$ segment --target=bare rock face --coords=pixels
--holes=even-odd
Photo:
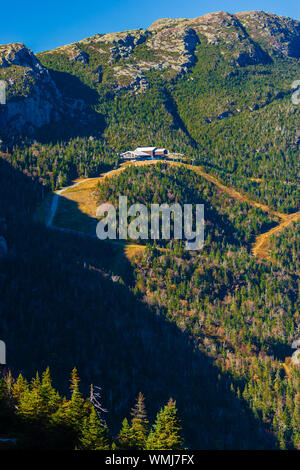
[[[70,62],[77,62],[88,63],[89,61],[89,55],[82,50],[77,44],[78,43],[72,43],[67,45],[59,47],[51,51],[48,51],[44,53],[45,55],[54,53],[57,54],[62,54],[66,56]]]
[[[173,19],[169,18],[164,18],[157,20],[151,24],[152,25],[148,28],[150,32],[151,31],[155,32],[167,27],[171,27],[175,25],[179,25],[181,23],[185,23],[190,20],[186,19],[188,18]]]
[[[61,97],[47,69],[41,65],[39,61],[32,52],[22,44],[17,43],[0,47],[0,78],[6,81],[7,87],[7,105],[0,107],[0,123],[3,128],[13,127],[20,132],[25,127],[29,130],[47,124],[56,118],[57,110],[57,105]]]
[[[75,100],[66,102],[57,88],[52,78],[48,69],[42,65],[32,51],[22,44],[18,43],[0,46],[0,78],[6,82],[7,101],[5,105],[0,106],[0,127],[3,132],[11,132],[12,128],[16,133],[25,133],[30,135],[34,135],[37,129],[41,127],[60,120],[63,115],[67,114],[72,117],[77,115],[77,113],[85,109],[84,103],[80,100]]]
[[[11,44],[0,46],[0,67],[4,68],[14,65],[28,68],[32,70],[37,73],[41,73],[43,70],[43,68],[33,52],[21,43],[17,43],[15,44]]]
[[[292,360],[291,358],[293,364],[296,365],[300,365],[300,349],[299,349],[295,351],[292,356]]]
[[[188,67],[192,65],[195,61],[194,51],[197,45],[200,41],[194,29],[187,27],[176,26],[172,27],[160,30],[147,41],[147,47],[157,53],[163,68],[170,67],[179,72],[186,71]]]
[[[89,55],[78,47],[79,46],[74,46],[71,52],[69,59],[74,62],[76,62],[89,63]]]
[[[185,25],[191,27],[200,38],[204,37],[208,44],[219,46],[221,51],[228,55],[229,60],[235,62],[238,66],[243,66],[252,64],[263,63],[268,60],[267,55],[258,44],[254,43],[235,16],[224,12],[217,12],[193,19],[180,22],[179,28]]]
[[[98,42],[102,42],[110,44],[117,45],[124,47],[133,48],[137,45],[145,41],[147,37],[147,30],[143,29],[138,29],[134,30],[126,31],[123,32],[109,33],[101,35],[97,35],[98,39]]]
[[[166,32],[165,28],[154,35],[150,35],[146,43],[146,48],[154,53],[153,60],[140,60],[135,64],[126,64],[121,67],[117,66],[114,67],[114,74],[118,82],[117,88],[138,91],[143,91],[148,88],[148,83],[144,73],[145,71],[154,70],[164,70],[169,69],[175,72],[176,75],[186,72],[190,66],[192,66],[195,61],[194,53],[196,46],[200,41],[194,30],[190,28],[181,29],[176,27]]]
[[[294,349],[300,348],[300,339],[296,339],[298,340],[294,340],[292,343],[291,348]]]
[[[155,65],[152,67],[148,64],[136,66],[129,64],[121,67],[115,65],[113,69],[114,73],[115,82],[114,86],[116,91],[125,90],[132,90],[138,92],[143,91],[147,89],[149,85],[143,71],[153,69]]]
[[[193,19],[189,20],[189,24],[194,27],[198,34],[203,35],[207,40],[209,44],[218,44],[222,42],[233,45],[237,41],[242,42],[247,36],[234,16],[224,12],[216,12]]]
[[[178,41],[183,32],[190,29],[200,38],[205,38],[208,44],[217,45],[221,48],[230,50],[233,60],[240,66],[263,63],[270,61],[269,53],[278,53],[286,56],[300,58],[300,22],[292,19],[261,12],[248,12],[232,15],[225,12],[216,12],[192,19],[161,19],[152,24],[149,29],[154,34],[149,42],[156,45],[156,49],[167,50],[171,51],[174,45],[174,36],[178,35]]]
[[[146,30],[132,30],[134,31],[129,31],[117,33],[110,33],[99,36],[98,42],[101,43],[107,44],[111,46],[110,50],[111,58],[110,56],[111,63],[120,60],[118,59],[129,57],[133,53],[136,46],[145,42],[149,34]]]
[[[278,53],[289,57],[300,58],[300,22],[289,18],[281,17],[269,13],[253,11],[255,12],[243,12],[235,15],[248,33],[254,40],[258,42],[271,53]]]
[[[108,54],[108,60],[109,64],[113,64],[119,61],[120,59],[129,57],[134,51],[137,46],[145,42],[150,34],[147,30],[140,29],[136,30],[114,33],[108,33],[102,35],[98,34],[90,38],[88,38],[78,42],[78,46],[86,44],[96,46],[96,50],[101,53]]]

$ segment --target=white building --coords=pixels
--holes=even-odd
[[[126,159],[148,158],[163,157],[168,155],[168,153],[167,149],[163,148],[157,149],[159,148],[153,147],[137,147],[135,150],[131,151],[127,151],[123,153],[120,154],[121,158]]]

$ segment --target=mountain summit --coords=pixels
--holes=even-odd
[[[192,19],[158,19],[149,28],[114,33],[100,34],[35,55],[22,44],[11,44],[0,47],[0,78],[7,82],[7,105],[5,110],[0,109],[0,121],[2,129],[19,131],[34,134],[36,129],[70,117],[79,118],[82,124],[89,122],[88,111],[85,104],[96,105],[99,93],[102,101],[122,91],[126,92],[143,93],[148,89],[154,76],[166,82],[179,79],[193,70],[198,61],[209,68],[213,62],[216,69],[221,63],[226,68],[231,67],[231,75],[236,70],[250,66],[263,66],[278,60],[292,59],[297,63],[300,56],[300,22],[289,18],[281,17],[268,13],[256,11],[231,14],[224,12],[216,12]],[[103,131],[103,118],[101,115],[99,130]]]
[[[147,29],[134,30],[117,33],[99,34],[72,44],[60,47],[52,51],[44,52],[41,56],[61,54],[61,60],[66,58],[71,62],[82,62],[88,64],[90,60],[99,62],[99,81],[108,65],[114,77],[113,83],[116,89],[125,88],[145,88],[146,81],[145,72],[151,70],[168,71],[168,75],[173,77],[189,70],[195,62],[195,48],[201,42],[218,46],[221,52],[229,61],[241,66],[262,63],[269,60],[269,55],[278,54],[289,57],[300,58],[300,22],[290,19],[263,12],[247,12],[234,15],[222,12],[208,14],[194,19],[161,19],[156,21]]]

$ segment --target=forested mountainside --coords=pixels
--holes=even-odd
[[[232,15],[220,12],[193,19],[159,20],[147,29],[97,35],[56,49],[35,55],[23,44],[11,44],[0,47],[0,78],[7,81],[7,106],[0,109],[0,118],[4,151],[8,145],[10,152],[9,159],[17,160],[26,152],[32,172],[49,180],[51,175],[56,187],[62,180],[73,178],[75,165],[77,174],[84,174],[84,163],[78,168],[78,152],[62,166],[60,161],[63,150],[48,148],[49,139],[53,142],[59,140],[61,148],[68,147],[69,138],[95,136],[115,153],[144,143],[164,147],[194,157],[226,182],[248,192],[255,198],[280,210],[292,212],[296,208],[298,197],[297,175],[299,148],[299,108],[292,103],[292,83],[300,76],[300,21],[261,12],[251,12]],[[43,141],[43,148],[38,148],[27,143],[25,152],[16,136],[20,133]],[[49,153],[50,157],[45,168],[44,158]],[[90,159],[84,153],[81,161]]]
[[[146,396],[149,423],[154,423],[157,411],[167,402],[174,411],[176,405],[184,429],[173,446],[201,449],[300,448],[300,370],[293,356],[292,343],[299,339],[298,264],[299,231],[296,223],[271,240],[270,259],[260,260],[252,255],[251,245],[255,237],[279,223],[276,214],[299,211],[299,107],[292,103],[292,83],[300,77],[300,22],[263,12],[250,12],[233,15],[221,12],[193,19],[160,19],[147,29],[97,35],[35,56],[24,44],[0,45],[0,79],[7,82],[7,105],[0,105],[1,152],[0,157],[0,293],[0,338],[6,341],[8,364],[1,369],[0,410],[5,424],[0,433],[19,436],[21,446],[32,446],[36,433],[44,432],[43,446],[89,448],[112,446],[164,448],[165,444],[142,427],[140,442],[119,444],[120,423],[126,415],[129,421],[122,424],[123,435],[136,439],[129,411],[140,391]],[[179,242],[148,244],[141,253],[129,261],[119,246],[46,227],[36,218],[36,206],[47,199],[51,191],[69,184],[78,177],[93,177],[118,165],[120,152],[140,145],[153,145],[181,153],[223,183],[270,207],[269,213],[232,198],[191,170],[166,166],[130,168],[97,187],[96,201],[116,201],[119,194],[126,194],[131,202],[157,202],[204,203],[207,216],[205,249],[187,253]],[[106,427],[101,426],[89,399],[90,384],[101,387]],[[81,395],[72,392],[70,399],[61,398],[68,393],[67,377],[75,365],[81,378]],[[74,418],[73,398],[81,403]],[[49,365],[55,390],[49,380]],[[28,432],[31,442],[23,441]]]
[[[8,366],[12,370],[14,378],[20,372],[29,378],[50,365],[55,383],[66,394],[66,378],[75,364],[82,378],[82,392],[88,397],[90,383],[103,388],[103,405],[108,411],[105,417],[113,436],[117,435],[121,419],[127,414],[136,396],[140,391],[147,396],[149,416],[152,421],[158,409],[172,396],[176,402],[182,418],[186,445],[192,448],[272,448],[278,446],[276,437],[267,432],[259,414],[255,416],[244,399],[236,395],[234,387],[238,386],[231,373],[214,364],[214,359],[201,350],[183,323],[180,327],[165,317],[164,311],[158,314],[156,305],[143,300],[143,292],[135,284],[135,265],[126,264],[126,278],[120,278],[118,268],[124,255],[118,250],[118,262],[112,273],[112,264],[117,248],[106,243],[48,229],[33,220],[31,213],[37,201],[43,198],[44,187],[1,159],[1,201],[6,201],[1,207],[1,229],[8,246],[8,251],[1,259],[1,315],[1,338],[6,338]],[[297,403],[294,396],[298,371],[293,369],[287,377],[291,391],[293,411]],[[289,433],[288,445],[292,445]],[[271,359],[266,355],[267,364]],[[145,263],[149,256],[145,253]]]
[[[147,246],[146,251],[135,262],[135,294],[146,302],[193,337],[197,348],[216,361],[223,373],[229,372],[234,379],[230,389],[239,397],[245,400],[256,415],[260,416],[267,427],[276,431],[282,446],[288,432],[297,447],[299,436],[299,366],[291,364],[291,339],[299,335],[299,300],[297,283],[299,232],[293,227],[279,237],[274,237],[273,263],[259,263],[250,255],[251,241],[256,232],[264,232],[271,221],[258,210],[233,200],[197,177],[193,171],[161,164],[155,167],[129,168],[119,175],[99,184],[98,202],[109,201],[114,203],[118,194],[127,195],[129,203],[136,200],[147,205],[153,202],[161,203],[167,199],[173,203],[203,203],[205,208],[205,247],[199,252],[187,252],[179,241],[167,243],[167,248],[159,241]],[[263,229],[260,223],[267,224]]]
[[[285,230],[281,235],[276,237],[274,236],[272,240],[272,248],[273,252],[272,255],[281,266],[286,266],[289,271],[294,273],[299,276],[299,256],[300,250],[299,223],[295,223]]]

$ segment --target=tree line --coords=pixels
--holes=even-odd
[[[86,400],[80,391],[79,386],[80,379],[76,367],[72,371],[70,382],[70,399],[64,397],[53,387],[49,367],[41,375],[37,374],[29,381],[20,374],[15,381],[10,372],[0,377],[0,414],[1,418],[0,433],[0,438],[15,439],[15,444],[5,444],[21,449],[31,448],[38,449],[108,450],[124,450],[128,449],[137,450],[178,450],[183,448],[182,428],[179,419],[175,401],[171,398],[165,406],[160,409],[156,416],[155,422],[151,425],[148,418],[143,394],[139,393],[135,406],[131,409],[131,419],[124,418],[121,429],[115,437],[112,436],[104,417],[105,410],[102,406],[99,392],[91,386],[90,397]]]

